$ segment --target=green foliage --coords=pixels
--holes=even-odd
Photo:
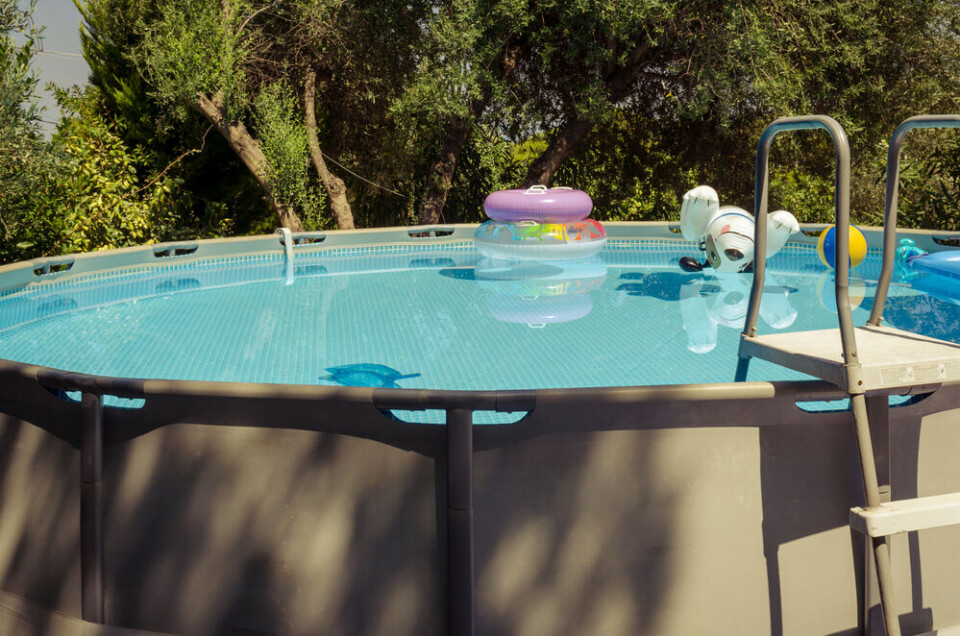
[[[659,134],[653,123],[619,109],[611,122],[597,127],[591,137],[559,168],[554,180],[556,184],[579,188],[589,192],[594,201],[593,218],[610,221],[638,221],[677,220],[679,212],[679,204],[683,193],[700,182],[698,169],[684,164],[680,154],[667,138]]]
[[[480,205],[487,191],[518,185],[527,167],[566,124],[579,119],[596,125],[557,172],[553,183],[584,188],[595,198],[599,219],[676,219],[682,191],[697,183],[710,183],[731,203],[751,208],[756,142],[762,128],[776,117],[811,112],[828,113],[843,122],[854,147],[852,207],[858,222],[876,218],[882,205],[882,183],[877,182],[877,166],[883,163],[883,141],[901,119],[918,112],[955,112],[960,61],[957,1],[920,0],[916,2],[771,0],[742,4],[648,0],[610,3],[597,0],[450,0],[439,3],[352,3],[341,0],[86,0],[89,33],[84,46],[106,105],[106,120],[136,156],[139,187],[186,149],[197,147],[205,126],[189,110],[199,92],[222,96],[231,122],[243,122],[259,140],[270,165],[269,181],[280,199],[292,202],[309,227],[328,227],[317,179],[308,167],[298,90],[305,68],[316,70],[320,146],[362,179],[332,167],[346,181],[357,221],[362,225],[408,223],[425,193],[429,169],[452,122],[471,129],[447,198],[445,221],[482,220]],[[231,216],[236,232],[272,230],[273,222],[253,181],[239,170],[226,145],[213,133],[202,156],[186,159],[175,173],[194,196],[191,208],[166,221],[168,228],[216,228],[219,217]],[[778,138],[771,167],[771,205],[791,210],[802,222],[832,219],[833,150],[820,132]],[[955,228],[957,155],[944,146],[906,159],[900,211],[903,223]]]
[[[245,85],[244,59],[251,53],[243,28],[253,9],[249,3],[238,0],[224,4],[230,9],[223,12],[221,2],[193,0],[158,0],[156,20],[141,21],[142,39],[132,55],[149,80],[157,99],[170,105],[184,119],[199,93],[219,96],[233,117],[243,112],[248,100]]]
[[[770,210],[785,209],[792,213],[800,223],[833,223],[835,219],[834,186],[833,178],[827,178],[795,169],[788,169],[773,167],[770,174],[769,198]]]
[[[231,233],[257,232],[263,220],[269,221],[273,215],[252,177],[220,136],[213,132],[200,114],[182,106],[172,107],[171,102],[157,100],[145,72],[136,65],[144,45],[143,24],[159,19],[158,10],[162,4],[154,0],[75,0],[84,20],[81,26],[81,43],[85,58],[91,70],[90,82],[99,92],[103,101],[103,111],[127,146],[141,148],[146,163],[138,169],[145,174],[162,170],[172,162],[177,161],[177,177],[183,180],[182,189],[191,194],[192,206],[179,220],[180,234],[187,236],[192,229],[203,236],[221,236],[228,228]],[[266,231],[273,231],[268,223]]]
[[[287,81],[281,80],[264,86],[254,99],[253,108],[260,144],[270,166],[268,178],[274,189],[274,196],[296,209],[306,229],[313,230],[333,227],[332,218],[320,216],[326,196],[323,191],[315,186],[310,174],[309,161],[309,149],[303,113],[297,96]]]
[[[485,127],[478,127],[474,131],[462,153],[453,184],[444,211],[444,219],[448,222],[481,222],[486,220],[482,205],[484,200],[489,193],[501,189],[515,187],[520,180],[524,165],[514,160],[512,145],[494,131]]]
[[[901,158],[899,202],[898,207],[898,226],[956,231],[960,230],[960,142],[954,139],[944,143],[935,144],[930,153],[925,156],[905,152]],[[877,225],[882,223],[883,212],[879,211],[875,217]]]
[[[40,110],[35,97],[37,78],[32,68],[33,48],[40,33],[31,20],[34,3],[21,10],[15,0],[0,0],[0,159],[0,260],[6,261],[29,257],[53,235],[52,229],[36,214],[50,188],[56,183],[62,168],[61,155],[43,140],[39,127]]]
[[[164,175],[155,175],[147,181],[138,174],[138,170],[144,163],[144,152],[138,148],[127,148],[116,129],[104,116],[99,96],[93,89],[82,92],[61,92],[59,96],[60,106],[67,114],[53,141],[65,149],[69,169],[51,193],[50,208],[60,219],[61,236],[58,242],[60,252],[87,251],[144,244],[167,240],[176,236],[178,219],[189,203],[180,189],[180,180]]]

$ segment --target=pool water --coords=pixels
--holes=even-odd
[[[508,263],[486,261],[466,242],[432,248],[344,249],[298,253],[290,277],[280,255],[266,255],[124,270],[37,283],[0,297],[0,358],[97,375],[140,378],[474,390],[592,387],[732,381],[752,276],[684,273],[676,263],[681,256],[699,256],[686,243],[664,240],[612,241],[597,257],[585,260]],[[792,244],[769,261],[759,328],[762,333],[836,327],[832,278],[811,247]],[[960,339],[960,306],[894,284],[885,314],[890,325],[954,341]],[[854,324],[864,324],[869,313],[880,258],[873,254],[852,273],[851,294],[855,301]],[[805,376],[761,361],[753,361],[749,380],[792,380]]]

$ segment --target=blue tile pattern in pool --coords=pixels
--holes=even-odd
[[[675,239],[614,240],[595,259],[508,264],[485,261],[465,241],[428,246],[297,250],[292,284],[286,284],[283,256],[278,253],[162,264],[38,282],[0,298],[0,358],[86,373],[122,377],[304,384],[355,384],[440,389],[518,389],[718,382],[732,381],[752,276],[683,273],[676,263],[681,256],[697,254],[690,244]],[[836,326],[831,275],[810,247],[791,244],[769,262],[760,331],[828,328]],[[900,285],[893,286],[886,319],[895,326],[953,340],[960,334],[960,307]],[[851,293],[859,302],[853,321],[862,325],[867,318],[880,262],[874,253],[853,274]],[[750,379],[800,379],[796,373],[757,361],[751,366]]]

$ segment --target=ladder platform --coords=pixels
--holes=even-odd
[[[877,391],[960,381],[960,345],[884,326],[867,326],[854,329],[863,385],[854,392]],[[761,359],[828,381],[848,391],[840,331],[836,329],[780,333],[741,338],[740,355]]]
[[[871,537],[881,537],[899,533],[952,525],[960,525],[960,493],[949,494],[886,502],[877,507],[868,509],[857,507],[850,509],[850,524],[852,528]]]

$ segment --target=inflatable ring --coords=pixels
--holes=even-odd
[[[483,204],[484,210],[488,217],[494,221],[507,222],[531,221],[565,223],[583,220],[589,215],[593,207],[592,199],[585,192],[568,188],[547,188],[543,186],[534,186],[527,189],[513,189],[494,192],[487,196]]]
[[[475,232],[474,241],[479,253],[489,258],[508,259],[567,259],[586,258],[597,254],[606,242],[605,230],[600,223],[592,219],[583,219],[578,221],[563,223],[540,223],[533,221],[523,221],[518,223],[494,221],[488,221],[480,225]]]

